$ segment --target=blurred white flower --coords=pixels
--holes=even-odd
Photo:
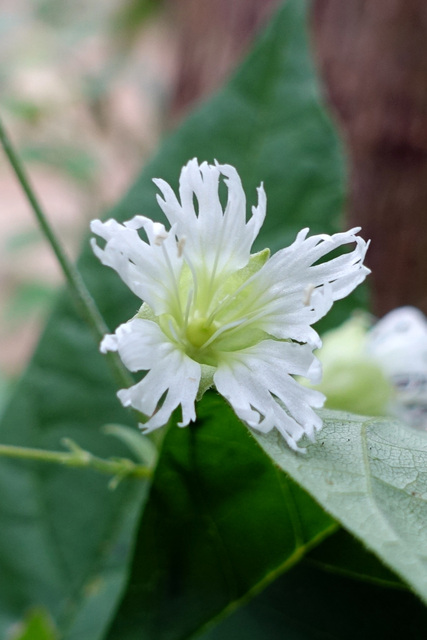
[[[394,395],[392,384],[375,355],[369,352],[368,344],[373,318],[367,313],[357,312],[340,326],[328,332],[322,336],[323,345],[317,354],[323,369],[323,376],[321,382],[315,387],[326,396],[326,407],[336,410],[340,410],[363,415],[374,416],[378,415],[383,416],[389,412],[389,406]]]
[[[364,415],[394,416],[410,426],[427,430],[427,318],[415,307],[401,307],[390,312],[378,321],[367,313],[358,312],[339,327],[322,336],[323,346],[318,355],[323,368],[323,378],[315,388],[326,395],[326,407]]]
[[[374,359],[394,388],[395,392],[387,410],[398,417],[404,422],[412,426],[427,429],[427,320],[423,313],[416,308],[407,306],[395,309],[379,320],[367,336],[366,352]]]
[[[319,235],[307,238],[308,229],[301,230],[292,245],[269,257],[268,249],[251,256],[250,251],[266,214],[266,197],[262,184],[258,189],[258,203],[247,222],[245,195],[237,171],[229,165],[198,163],[194,158],[181,170],[179,199],[164,180],[153,180],[163,194],[156,198],[171,226],[170,230],[146,217],[137,216],[123,225],[114,220],[91,222],[91,230],[106,241],[104,249],[91,240],[94,251],[102,263],[115,269],[126,284],[144,303],[136,317],[119,327],[114,334],[105,336],[101,351],[118,351],[125,365],[132,371],[148,371],[139,383],[118,393],[121,402],[151,417],[141,426],[146,433],[164,425],[174,409],[182,405],[182,427],[195,419],[195,401],[212,384],[227,399],[240,419],[252,428],[266,433],[276,427],[292,449],[302,451],[296,444],[305,433],[311,440],[322,423],[313,409],[323,405],[324,395],[301,385],[292,376],[303,376],[315,382],[322,376],[319,363],[312,351],[322,343],[311,325],[325,315],[335,301],[349,294],[370,273],[363,263],[368,244],[356,234],[359,228],[331,236]],[[327,261],[322,261],[329,252],[348,243],[355,243],[354,250]],[[218,192],[221,176],[228,189],[227,203],[223,211]],[[147,239],[143,240],[138,233],[142,228]]]

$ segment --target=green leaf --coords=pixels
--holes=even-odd
[[[142,638],[149,640],[171,640],[187,637],[211,622],[229,613],[252,597],[284,571],[300,560],[307,551],[336,529],[336,525],[312,499],[274,466],[252,439],[247,429],[218,394],[209,391],[199,406],[197,424],[186,429],[170,428],[164,442],[151,493],[138,533],[132,571],[124,601],[109,635],[111,639],[130,640]]]
[[[272,459],[313,496],[322,506],[382,559],[394,571],[399,575],[427,602],[427,531],[425,525],[427,514],[427,435],[386,419],[370,418],[325,410],[322,414],[324,425],[314,444],[308,444],[306,454],[295,454],[288,449],[276,431],[266,435],[254,433],[255,438]]]
[[[357,640],[401,639],[410,640],[424,640],[427,626],[427,609],[412,593],[388,589],[329,573],[307,565],[304,561],[277,580],[248,604],[210,631],[198,637],[199,640]]]
[[[0,458],[0,490],[2,497],[0,508],[0,637],[6,637],[9,628],[21,619],[28,608],[41,605],[49,611],[60,631],[62,640],[95,640],[100,637],[111,616],[126,574],[126,562],[137,511],[146,490],[147,482],[125,479],[115,491],[108,490],[108,478],[91,471],[78,471],[41,463],[22,462]],[[63,300],[53,315],[25,378],[16,387],[12,402],[4,413],[0,428],[0,439],[2,443],[58,450],[64,437],[78,441],[82,447],[102,457],[130,455],[125,446],[102,433],[101,428],[108,420],[120,423],[128,421],[128,415],[117,402],[110,375],[91,335]]]
[[[331,536],[307,555],[304,562],[329,572],[363,581],[379,586],[408,591],[408,586],[403,582],[391,571],[372,553],[361,543],[343,529],[339,530]]]

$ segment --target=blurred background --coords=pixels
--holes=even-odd
[[[137,24],[130,18],[134,7],[119,0],[101,0],[89,3],[48,0],[2,0],[0,23],[0,74],[2,115],[47,214],[71,255],[75,256],[82,236],[88,227],[88,221],[113,204],[154,149],[162,131],[175,73],[174,60],[175,43],[172,29],[163,12],[147,5]],[[3,378],[16,377],[28,358],[61,275],[54,257],[39,231],[18,184],[4,158],[0,153],[1,231],[0,268],[0,371]]]
[[[217,0],[212,4],[193,0],[94,0],[90,2],[59,0],[2,0],[0,4],[0,113],[25,164],[44,208],[70,254],[75,256],[90,219],[100,215],[120,197],[158,145],[159,139],[178,124],[189,110],[218,88],[240,61],[280,0]],[[427,314],[427,56],[424,44],[427,31],[427,4],[420,0],[348,0],[314,0],[309,3],[311,11],[311,36],[325,95],[347,144],[350,163],[346,225],[362,225],[364,237],[373,239],[367,261],[371,269],[372,309],[379,317],[395,307],[411,303]],[[21,371],[29,357],[61,276],[55,261],[34,222],[32,214],[2,153],[0,153],[0,397]]]
[[[2,0],[0,7],[0,59],[1,115],[46,213],[70,254],[75,257],[90,220],[99,216],[115,203],[156,148],[161,137],[178,123],[192,105],[217,88],[248,48],[255,33],[266,21],[278,0],[217,2],[215,8],[201,8],[197,0],[96,0],[89,2],[58,0]],[[54,257],[38,229],[32,213],[4,156],[0,153],[1,232],[0,237],[0,397],[25,366],[35,344],[55,291],[62,278]]]

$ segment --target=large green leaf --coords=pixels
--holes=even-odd
[[[381,586],[408,591],[409,587],[394,573],[390,570],[372,553],[361,543],[344,529],[339,530],[310,552],[304,561],[313,566],[335,574]]]
[[[324,426],[315,444],[308,444],[306,455],[294,454],[285,446],[276,432],[265,435],[254,433],[258,442],[274,461],[284,469],[330,513],[361,540],[398,574],[427,602],[427,530],[425,525],[427,517],[427,435],[386,419],[368,418],[343,413],[323,411]]]
[[[304,561],[277,580],[248,604],[237,611],[213,629],[199,637],[200,640],[358,640],[402,640],[425,640],[427,624],[427,609],[412,593],[382,587],[322,571],[307,565]]]
[[[151,493],[138,534],[132,572],[124,601],[109,635],[110,639],[178,640],[189,636],[242,604],[303,557],[307,551],[336,529],[336,525],[312,499],[272,464],[228,405],[217,394],[209,393],[200,404],[197,424],[186,429],[171,428],[166,437]]]

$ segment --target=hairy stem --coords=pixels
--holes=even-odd
[[[149,478],[151,475],[151,470],[147,467],[135,463],[128,459],[106,459],[100,458],[81,448],[76,443],[64,438],[64,444],[71,450],[67,452],[53,451],[8,445],[0,445],[0,456],[11,458],[37,461],[60,464],[70,467],[91,469],[108,474],[120,479],[124,477]]]

